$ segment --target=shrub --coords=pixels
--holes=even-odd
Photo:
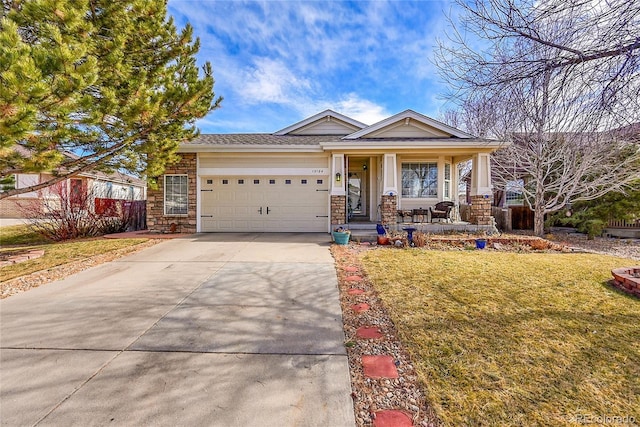
[[[41,202],[36,203],[31,202],[21,205],[22,212],[29,221],[29,225],[32,230],[53,241],[59,241],[85,237],[93,237],[111,233],[122,232],[128,229],[134,214],[133,209],[126,209],[118,204],[114,204],[114,209],[108,213],[97,213],[94,204],[95,198],[91,191],[84,188],[80,191],[70,191],[64,181],[48,188]]]

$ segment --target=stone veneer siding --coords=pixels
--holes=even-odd
[[[387,225],[395,224],[397,216],[397,195],[381,195],[381,220],[382,224]]]
[[[197,161],[196,154],[180,154],[181,160],[177,163],[166,168],[165,175],[176,175],[186,174],[188,178],[188,211],[187,215],[164,215],[164,175],[158,177],[158,188],[154,190],[149,187],[147,197],[147,226],[150,231],[167,232],[171,232],[172,224],[175,224],[175,232],[184,233],[195,233],[197,222],[196,214],[197,210]]]
[[[333,225],[346,223],[346,196],[332,195],[331,198],[331,224]]]
[[[472,224],[483,225],[492,225],[491,209],[492,199],[491,197],[487,197],[480,195],[472,196],[471,195],[470,216],[469,220]]]

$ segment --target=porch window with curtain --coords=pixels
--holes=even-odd
[[[437,162],[428,163],[402,163],[402,197],[407,198],[437,198],[438,180],[438,173]]]

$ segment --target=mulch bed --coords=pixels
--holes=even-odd
[[[336,263],[347,351],[350,368],[352,395],[357,427],[372,426],[377,413],[382,415],[384,410],[399,410],[410,416],[414,426],[430,427],[440,425],[433,412],[427,405],[418,383],[417,376],[409,355],[402,346],[395,327],[382,303],[368,280],[357,255],[369,247],[353,245],[346,246],[332,245],[331,251]],[[385,378],[377,379],[365,377],[362,362],[363,356],[387,355],[392,357],[398,373],[398,378]],[[362,335],[363,327],[376,329],[383,336],[379,338],[358,338],[358,329]],[[368,305],[367,311],[355,310],[351,307],[362,307],[364,303]],[[362,280],[346,280],[356,275],[361,276]],[[348,292],[353,289],[358,289],[365,292]]]

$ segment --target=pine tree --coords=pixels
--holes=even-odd
[[[10,5],[4,2],[6,14],[0,24],[0,174],[4,177],[12,174],[47,171],[53,173],[53,179],[33,187],[3,192],[0,198],[45,187],[80,172],[92,170],[123,170],[146,176],[151,181],[163,172],[165,165],[176,160],[175,152],[180,142],[194,138],[199,133],[193,122],[219,106],[222,98],[216,98],[213,89],[214,82],[211,65],[207,62],[201,69],[197,66],[195,56],[199,49],[199,40],[194,39],[190,25],[178,32],[172,20],[167,18],[166,1],[131,0],[115,2],[104,0],[13,0]],[[64,156],[63,152],[71,152],[75,156]]]

